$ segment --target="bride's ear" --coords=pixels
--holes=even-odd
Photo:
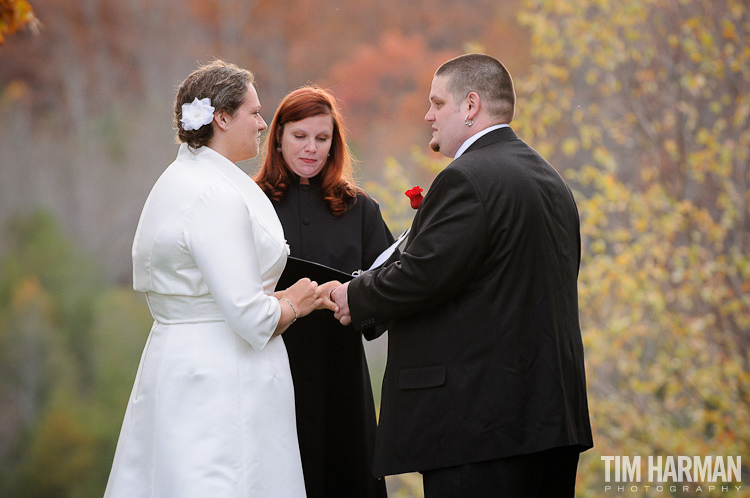
[[[223,111],[219,111],[214,114],[214,121],[218,127],[224,131],[228,131],[228,123],[229,125],[228,115]]]

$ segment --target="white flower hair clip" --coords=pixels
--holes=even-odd
[[[197,130],[203,126],[211,123],[213,119],[215,108],[211,104],[210,98],[204,98],[199,100],[197,97],[190,103],[186,103],[182,105],[182,118],[180,119],[184,130],[188,131],[193,130]]]

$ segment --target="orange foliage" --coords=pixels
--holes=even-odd
[[[31,6],[26,0],[0,0],[0,45],[5,41],[5,35],[9,35],[14,33],[18,30],[27,25],[35,29],[37,21],[38,22]]]
[[[381,37],[378,44],[360,46],[350,59],[334,65],[330,70],[328,79],[335,94],[342,102],[353,141],[360,143],[363,149],[367,149],[367,144],[373,140],[373,134],[387,133],[390,139],[386,153],[404,149],[414,142],[415,137],[428,128],[422,120],[428,106],[427,101],[431,79],[436,67],[449,58],[459,54],[455,52],[445,51],[438,52],[430,51],[424,37],[420,35],[407,36],[397,32],[388,32]]]

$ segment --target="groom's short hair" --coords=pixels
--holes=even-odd
[[[436,71],[435,76],[448,76],[448,82],[447,89],[452,95],[456,104],[460,104],[470,92],[477,92],[491,117],[498,119],[503,123],[509,123],[513,119],[516,99],[512,77],[506,67],[498,60],[490,55],[474,53],[461,55],[446,62]]]

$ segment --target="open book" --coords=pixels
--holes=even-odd
[[[289,287],[295,283],[298,279],[305,277],[309,278],[320,283],[333,280],[337,280],[343,283],[363,273],[363,270],[358,270],[350,274],[338,270],[321,264],[289,256],[284,270],[276,287],[278,289],[284,289]],[[397,240],[377,257],[375,261],[367,271],[372,270],[384,264],[397,250],[401,251],[406,242],[409,230],[406,230]]]

